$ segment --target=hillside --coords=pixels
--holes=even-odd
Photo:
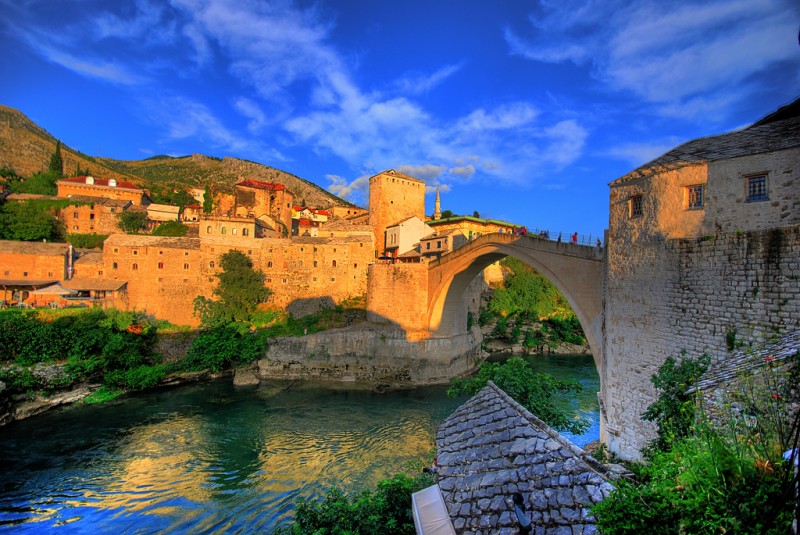
[[[291,174],[272,167],[231,157],[217,158],[197,154],[183,157],[158,156],[142,160],[119,160],[89,156],[69,148],[67,140],[61,140],[65,176],[74,175],[78,169],[87,170],[94,176],[128,180],[152,191],[178,190],[193,187],[203,187],[208,183],[217,191],[231,192],[234,183],[242,179],[251,179],[282,183],[293,193],[296,204],[303,203],[313,207],[326,208],[335,205],[352,204],[339,198],[313,183]],[[46,169],[56,144],[55,138],[16,109],[0,105],[0,168],[7,168],[24,177]]]

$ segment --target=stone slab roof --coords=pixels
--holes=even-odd
[[[613,488],[609,481],[612,477],[605,467],[585,452],[560,435],[490,382],[477,394],[456,410],[439,428],[436,441],[439,484],[453,524],[458,534],[517,534],[518,528],[512,498],[515,493],[520,493],[535,534],[561,533],[578,534],[597,533],[589,507],[605,498]]]
[[[71,195],[68,200],[75,201],[93,203],[93,204],[111,207],[125,207],[134,204],[129,200],[114,199],[103,197],[92,196],[84,195]]]
[[[172,237],[164,237],[145,235],[112,234],[104,241],[104,248],[111,246],[126,246],[149,247],[155,247],[185,249],[200,249],[200,238]]]
[[[800,117],[792,117],[784,120],[765,122],[761,121],[745,129],[714,136],[689,141],[614,181],[609,185],[614,186],[625,182],[694,164],[724,160],[732,158],[772,152],[800,147]]]
[[[116,291],[126,286],[127,281],[103,279],[79,278],[75,278],[73,279],[62,281],[62,285],[67,288],[73,290],[87,291],[91,290],[106,291]]]
[[[68,250],[70,244],[62,243],[49,243],[28,241],[0,240],[0,254],[30,254],[42,256],[65,256]]]
[[[746,375],[762,367],[768,362],[774,365],[781,365],[800,350],[800,330],[785,335],[776,343],[769,344],[758,350],[746,349],[741,349],[714,359],[699,380],[696,387],[689,391],[707,390],[729,382],[741,376]]]

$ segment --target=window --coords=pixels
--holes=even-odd
[[[138,255],[138,250],[133,250],[132,253],[134,256]]]
[[[238,228],[234,227],[231,232],[232,235],[236,235],[237,233],[237,229]]]
[[[118,248],[113,248],[113,253],[118,253],[119,249],[118,251]]]
[[[91,220],[95,219],[95,215],[96,214],[92,213],[90,215],[90,220]]]
[[[73,212],[73,217],[74,219],[78,219],[79,215],[78,212]]]
[[[226,227],[221,227],[221,234],[224,235],[225,235],[227,231]]]
[[[334,269],[337,265],[337,264],[336,260],[333,260],[332,263],[332,267],[334,267]]]
[[[212,232],[212,228],[211,226],[207,226],[207,234],[211,234]]]
[[[629,218],[641,217],[643,214],[643,200],[641,195],[635,195],[630,197],[629,202]]]
[[[766,184],[766,175],[758,175],[758,176],[747,177],[747,200],[748,202],[768,200]]]
[[[272,266],[272,261],[268,261],[267,266],[268,268],[272,268],[273,264]]]
[[[23,273],[23,277],[28,277],[28,272],[26,271],[24,272]]]
[[[242,235],[244,236],[248,236],[249,234],[249,229],[245,228],[243,228],[242,231]]]
[[[112,265],[112,269],[116,270],[117,268],[118,270],[118,265],[115,261]]]
[[[189,252],[187,251],[188,252],[184,252],[184,256],[189,256]]]
[[[132,270],[138,270],[138,265],[137,263],[133,263],[132,266]]]
[[[183,265],[183,269],[186,270],[188,270],[190,266],[189,263],[184,263]]]
[[[431,246],[431,242],[426,242],[426,249],[429,250],[430,250]]]
[[[442,244],[441,240],[437,240],[437,246],[436,244],[437,249],[441,248],[441,242]]]
[[[215,263],[213,260],[209,262],[209,268],[213,268],[215,267]]]
[[[158,262],[158,266],[157,264],[158,269],[163,269],[164,267],[164,263],[162,262]]]
[[[158,253],[159,255],[163,255],[163,251],[161,250],[159,250]]]
[[[315,260],[313,263],[313,266],[314,268],[318,267],[318,261]]]
[[[702,209],[704,205],[704,185],[694,185],[686,187],[687,203],[687,208],[691,210],[694,209]]]

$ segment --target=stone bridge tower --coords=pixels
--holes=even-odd
[[[425,221],[424,200],[426,187],[424,182],[394,170],[389,170],[380,173],[370,178],[369,183],[370,194],[369,199],[369,223],[373,230],[376,253],[376,257],[383,255],[385,248],[385,232],[387,227],[407,218],[415,216]]]

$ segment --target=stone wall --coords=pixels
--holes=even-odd
[[[392,324],[405,330],[410,333],[418,333],[428,329],[428,265],[424,263],[413,263],[411,264],[373,264],[369,266],[368,276],[367,307],[367,320],[376,323]]]
[[[650,379],[667,357],[696,357],[706,352],[716,359],[726,359],[730,345],[760,344],[775,336],[800,329],[800,225],[786,228],[748,232],[733,232],[688,239],[654,240],[620,244],[614,240],[609,241],[606,313],[606,350],[601,375],[603,385],[602,404],[606,435],[612,451],[624,457],[637,458],[641,447],[654,437],[654,426],[641,420],[640,415],[657,396]]]
[[[258,362],[260,377],[264,379],[314,379],[331,381],[360,382],[393,387],[446,383],[450,377],[463,374],[474,368],[483,359],[480,347],[480,330],[476,327],[472,332],[451,338],[409,341],[403,331],[393,327],[372,325],[360,325],[354,327],[328,331],[302,337],[278,338],[271,342],[265,358]]]
[[[370,204],[369,222],[374,234],[374,246],[377,254],[382,254],[385,248],[385,232],[387,227],[410,217],[415,216],[424,221],[425,217],[424,210],[425,183],[416,179],[393,170],[388,170],[370,178],[369,185]]]
[[[47,243],[12,241],[0,240],[0,275],[3,279],[32,280],[59,280],[65,278],[68,264],[67,259],[69,248],[68,244],[58,243]]]

